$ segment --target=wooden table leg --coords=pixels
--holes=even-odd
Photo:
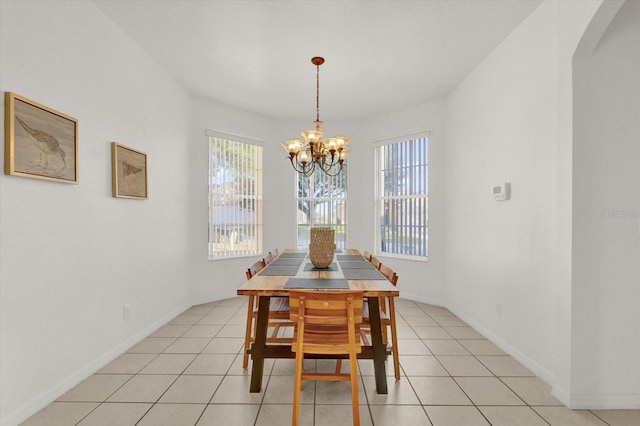
[[[374,366],[377,394],[388,394],[387,387],[385,362],[387,349],[382,337],[382,331],[380,318],[379,301],[378,297],[368,297],[372,345],[374,354]]]
[[[270,296],[258,296],[258,312],[256,324],[256,336],[255,341],[251,346],[252,370],[251,376],[250,391],[252,393],[256,393],[261,391],[261,386],[264,368],[264,354],[265,350],[268,325],[268,321],[270,302]]]

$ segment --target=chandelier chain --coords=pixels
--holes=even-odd
[[[316,82],[316,121],[319,121],[319,67],[321,66],[317,65],[316,64],[317,69]]]

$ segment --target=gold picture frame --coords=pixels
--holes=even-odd
[[[112,197],[121,198],[148,199],[147,170],[147,155],[141,152],[125,146],[121,145],[116,142],[111,142],[112,160]]]
[[[72,117],[47,107],[36,102],[11,92],[5,92],[5,174],[66,183],[78,184],[78,121]]]

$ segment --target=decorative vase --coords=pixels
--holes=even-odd
[[[334,258],[335,246],[334,238],[335,234],[335,230],[328,228],[310,228],[310,234],[309,257],[313,265],[317,268],[328,268]]]

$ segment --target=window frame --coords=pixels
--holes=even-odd
[[[299,184],[300,174],[297,172],[294,180],[295,220],[295,247],[303,249],[308,249],[308,244],[305,246],[299,246],[299,230],[300,226],[298,222],[298,214],[299,210],[298,205],[300,199],[308,199],[312,200],[321,199],[335,200],[336,202],[340,201],[344,202],[343,212],[344,220],[341,224],[332,224],[328,225],[324,224],[317,225],[321,227],[329,227],[333,229],[337,226],[340,226],[344,228],[344,242],[342,247],[342,241],[336,238],[336,249],[343,249],[348,247],[348,241],[349,217],[348,210],[349,188],[350,175],[348,166],[345,162],[344,169],[346,182],[345,189],[345,197],[299,197]],[[323,174],[325,173],[316,168],[314,174],[319,173]],[[309,229],[315,225],[310,223],[308,227]]]
[[[371,144],[374,151],[374,183],[375,198],[374,215],[374,255],[393,258],[406,259],[421,261],[428,261],[429,255],[429,225],[428,221],[429,211],[429,162],[430,132],[425,131],[417,133],[378,141]],[[397,253],[382,251],[381,222],[381,218],[384,213],[384,201],[395,199],[399,200],[416,199],[423,199],[426,204],[425,212],[426,214],[426,256]],[[418,139],[426,139],[426,177],[426,190],[424,194],[393,195],[387,196],[383,195],[383,188],[384,182],[382,158],[382,149],[386,146]]]
[[[214,261],[248,257],[263,256],[263,234],[264,230],[263,221],[263,208],[264,204],[263,191],[264,165],[264,156],[265,142],[235,135],[210,130],[206,130],[205,133],[207,145],[208,159],[208,165],[207,169],[208,173],[207,183],[208,201],[208,223],[207,248],[208,260]],[[253,222],[252,226],[255,232],[255,237],[256,241],[254,250],[230,250],[226,252],[227,254],[220,255],[221,252],[214,250],[213,244],[220,243],[217,241],[212,241],[212,236],[215,231],[213,226],[214,222],[214,217],[213,202],[214,198],[212,188],[213,179],[212,160],[212,139],[221,139],[241,144],[250,145],[259,148],[258,156],[254,171],[257,173],[255,193],[247,198],[247,194],[238,194],[242,199],[254,199]],[[237,226],[246,226],[250,224],[237,224]],[[239,210],[245,210],[240,207]]]

